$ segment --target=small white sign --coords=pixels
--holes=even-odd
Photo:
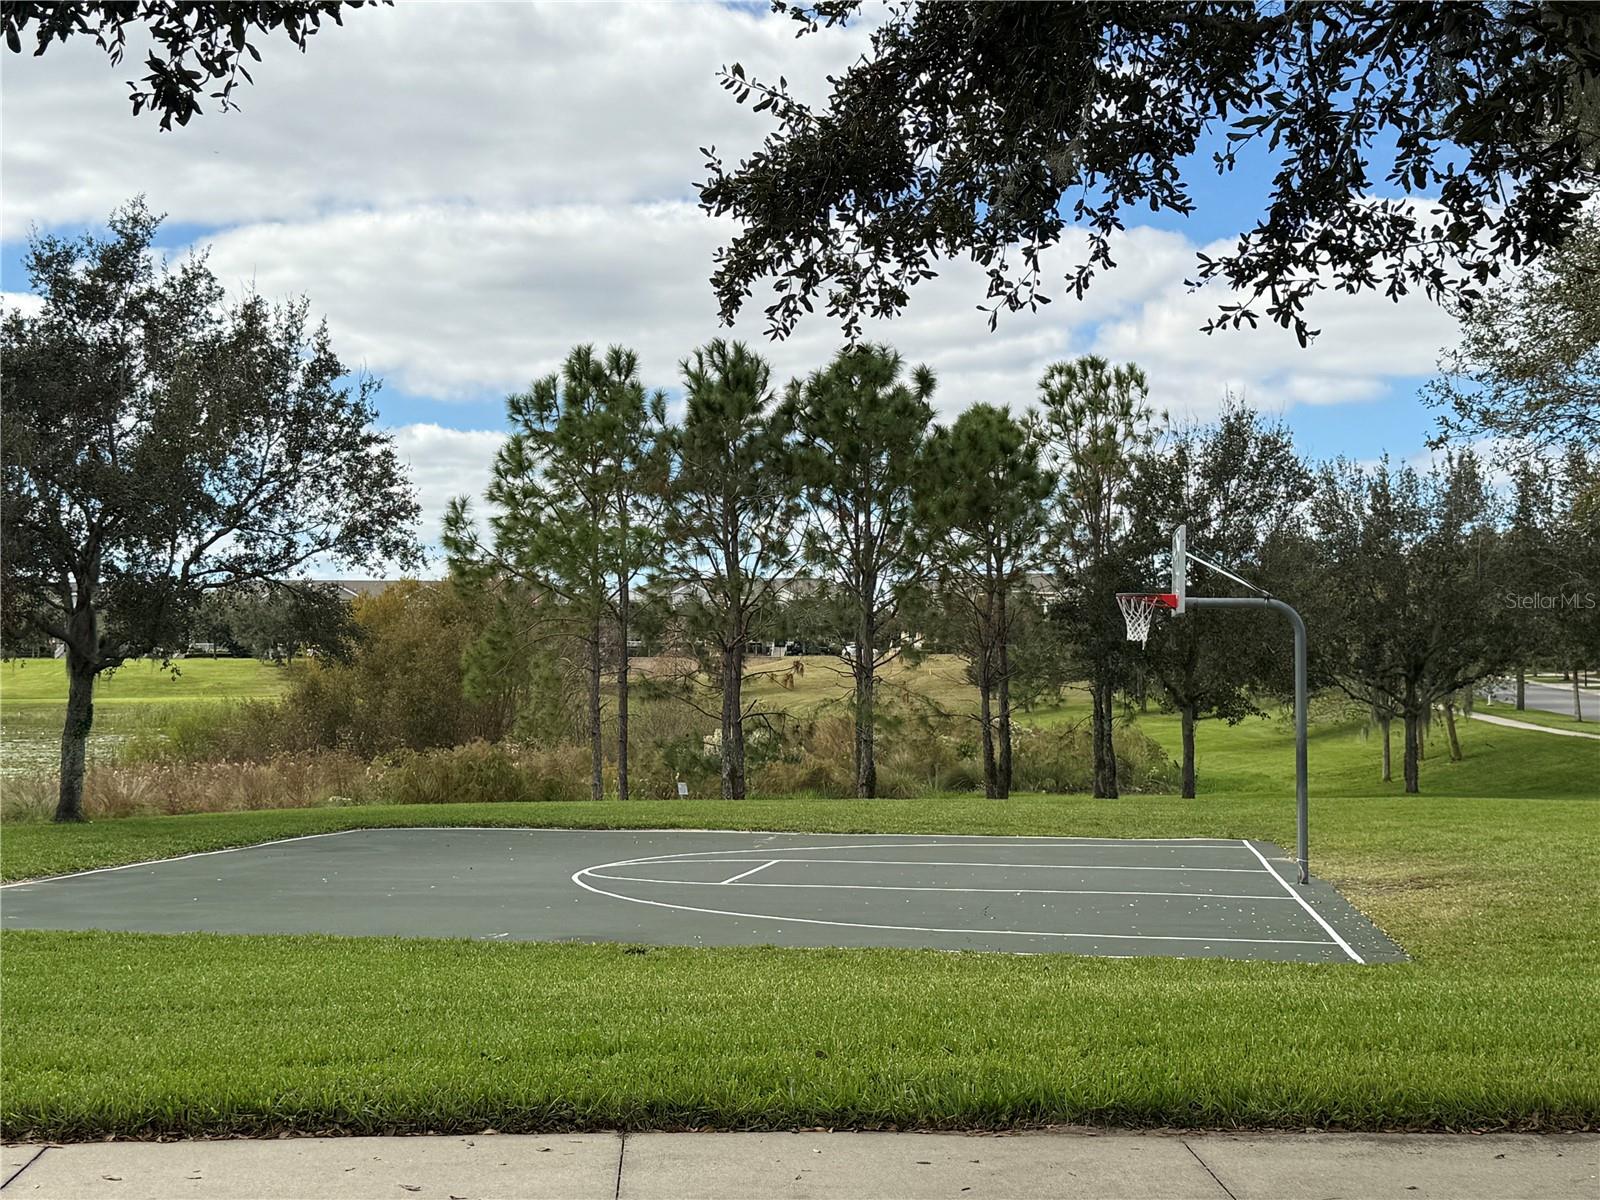
[[[677,793],[680,798],[687,798],[689,794],[688,784],[682,781],[677,781]]]

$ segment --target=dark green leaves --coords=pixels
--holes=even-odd
[[[1049,285],[1038,258],[1072,227],[1087,232],[1087,252],[1064,275],[1079,297],[1096,272],[1111,269],[1110,238],[1139,210],[1187,213],[1193,206],[1185,173],[1204,139],[1227,135],[1215,167],[1231,171],[1241,148],[1261,143],[1276,169],[1264,207],[1227,253],[1200,260],[1199,275],[1245,297],[1219,310],[1207,329],[1273,320],[1306,341],[1316,335],[1303,314],[1323,287],[1470,298],[1465,278],[1534,259],[1562,243],[1600,180],[1594,102],[1600,71],[1600,23],[1574,5],[1046,4],[906,4],[873,29],[872,50],[836,79],[825,107],[814,109],[733,67],[722,80],[741,102],[756,93],[776,126],[758,149],[731,166],[711,153],[700,198],[707,212],[737,218],[742,231],[718,252],[713,280],[724,320],[732,322],[758,281],[771,280],[776,297],[766,312],[773,336],[786,336],[819,298],[853,337],[863,319],[898,314],[935,257],[964,255],[985,268],[990,316],[1043,304]],[[858,6],[775,4],[810,30],[851,19]],[[1376,194],[1371,167],[1388,161],[1392,197]]]

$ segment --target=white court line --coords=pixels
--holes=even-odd
[[[1274,945],[1278,944],[1330,946],[1335,943],[1320,940],[1239,938],[1162,935],[1147,935],[994,929],[929,927],[829,920],[715,909],[653,901],[606,891],[584,881],[583,875],[630,863],[617,862],[597,865],[577,871],[571,878],[574,883],[595,894],[639,904],[671,910],[742,918],[834,927],[845,927],[891,931],[922,932],[976,936],[1016,936],[1104,941],[1117,940],[1145,940],[1213,944]]]
[[[1261,861],[1262,865],[1279,883],[1313,918],[1356,963],[1364,965],[1364,960],[1320,914],[1286,881],[1273,869],[1267,859],[1247,840],[1241,839],[1244,845]]]
[[[1237,840],[1223,845],[1197,845],[1186,843],[1160,843],[1137,839],[1113,839],[1085,840],[1050,838],[1042,846],[1039,840],[987,840],[959,843],[948,841],[926,842],[880,842],[871,844],[889,848],[945,845],[954,848],[1050,848],[1055,846],[1095,848],[1115,848],[1121,843],[1145,849],[1197,850],[1237,852],[1241,849]],[[765,845],[756,847],[707,850],[698,853],[710,854],[755,855],[794,848],[781,845]],[[917,835],[825,834],[795,834],[789,836],[804,837],[827,836],[841,837],[878,836],[941,838],[957,836],[931,834]],[[571,832],[639,832],[626,830],[578,831]]]
[[[891,891],[1020,895],[1044,894],[1049,895],[1112,895],[1247,900],[1281,903],[1289,902],[1293,897],[1253,894],[1225,894],[1201,892],[1166,892],[1078,889],[978,888],[954,888],[883,885],[788,883],[753,882],[736,884],[743,887],[843,890],[887,890]],[[592,869],[585,872],[589,877],[617,881],[692,886],[728,886],[741,877],[720,881],[670,880],[602,874]],[[786,860],[792,862],[802,862],[808,860]],[[774,864],[768,863],[758,870]]]
[[[726,885],[734,883],[758,872],[766,869],[771,866],[776,865],[779,860],[773,860],[764,862],[757,866],[727,879],[720,881],[720,885]]]
[[[0,884],[0,890],[56,882],[83,876],[126,870],[209,856],[231,853],[318,838],[333,837],[356,832],[369,832],[378,827],[358,827],[353,829],[337,830],[275,839],[238,846],[184,854],[112,866],[84,870]]]
[[[625,828],[449,825],[443,826],[406,825],[402,826],[363,826],[254,842],[234,846],[1,883],[0,890],[158,864],[351,833],[372,832],[454,832],[620,834],[713,834],[725,836],[828,837],[872,836],[880,839],[941,838],[945,841],[921,843],[885,841],[848,846],[812,847],[816,849],[868,848],[887,845],[914,848],[947,844],[952,840],[976,842],[998,846],[1047,844],[1064,845],[1132,844],[1197,849],[1237,849],[1235,841],[1212,838],[1100,838],[1066,835],[1002,835],[915,833],[854,834],[850,833],[825,834],[803,831],[713,829],[696,827],[633,827]],[[707,850],[674,857],[721,853],[736,854],[770,853],[772,847],[719,851]],[[1202,846],[1200,842],[1217,843]]]
[[[924,860],[878,860],[822,858],[781,858],[773,862],[805,864],[891,865],[909,867],[939,866],[1014,869],[1101,870],[1129,870],[1195,873],[1243,873],[1255,875],[1262,873],[1255,868],[1207,868],[1180,866],[1144,866],[1109,864],[1049,864]],[[687,859],[688,855],[670,855],[626,860],[626,864],[607,864],[612,865],[639,865],[659,861]],[[736,862],[746,860],[697,859],[702,862]],[[872,848],[870,847],[817,847],[812,849]]]

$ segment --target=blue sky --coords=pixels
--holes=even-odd
[[[123,84],[138,49],[116,70],[88,45],[59,46],[42,59],[9,56],[2,81],[6,139],[0,146],[0,274],[10,295],[26,290],[19,254],[29,226],[69,232],[98,226],[112,207],[139,191],[170,218],[161,241],[175,252],[210,243],[212,264],[230,289],[306,295],[328,319],[343,357],[386,380],[379,408],[416,472],[431,524],[448,494],[479,489],[497,441],[504,392],[552,369],[572,343],[622,341],[639,349],[649,382],[672,387],[678,359],[719,330],[708,282],[713,248],[729,233],[697,210],[692,184],[704,176],[698,147],[713,143],[727,157],[753,148],[768,125],[716,87],[716,68],[738,58],[755,74],[785,74],[800,93],[820,98],[823,78],[861,51],[862,31],[830,32],[795,41],[791,24],[748,5],[464,5],[365,10],[316,36],[304,56],[271,42],[237,113],[209,112],[171,134],[129,114]],[[1230,389],[1287,420],[1310,457],[1420,454],[1433,419],[1416,395],[1454,326],[1424,298],[1323,297],[1310,314],[1324,334],[1309,351],[1277,328],[1202,336],[1197,328],[1226,292],[1185,290],[1197,251],[1237,234],[1260,210],[1270,174],[1261,156],[1219,179],[1202,153],[1189,177],[1199,210],[1191,217],[1143,213],[1116,247],[1118,270],[1101,278],[1083,303],[1063,296],[1037,314],[1008,315],[992,335],[981,312],[982,275],[968,264],[951,264],[898,321],[868,331],[938,371],[943,416],[978,400],[1025,406],[1048,362],[1090,351],[1139,362],[1152,380],[1152,402],[1177,416],[1207,417]],[[770,352],[779,378],[817,366],[837,346],[837,330],[820,316]],[[765,345],[758,296],[733,334]]]

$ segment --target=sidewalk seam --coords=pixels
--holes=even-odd
[[[626,1131],[619,1131],[619,1140],[618,1159],[613,1200],[619,1200],[621,1193],[624,1160],[626,1151],[627,1137]]]
[[[1222,1181],[1192,1146],[1187,1139],[1179,1139],[1184,1146],[1213,1179],[1217,1185],[1230,1200],[1237,1200],[1233,1193]]]
[[[41,1146],[24,1164],[0,1183],[0,1189],[6,1188],[18,1178],[42,1156],[51,1146]]]

